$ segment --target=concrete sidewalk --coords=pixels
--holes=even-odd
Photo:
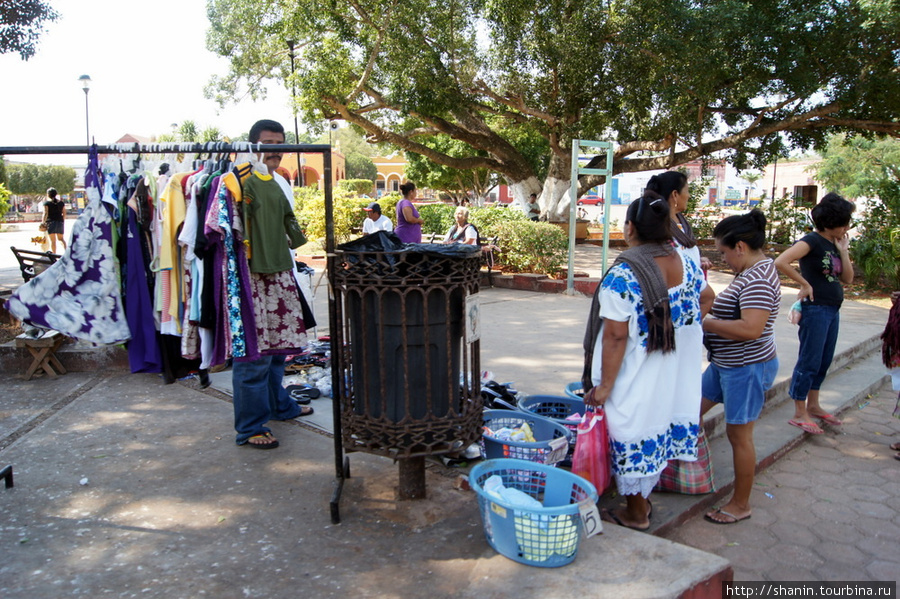
[[[458,470],[428,462],[426,501],[396,501],[397,467],[390,460],[365,454],[350,454],[351,476],[344,485],[340,526],[331,525],[328,505],[334,480],[333,439],[299,420],[272,425],[283,446],[271,452],[234,446],[230,398],[216,390],[200,391],[193,380],[165,386],[157,375],[133,375],[118,371],[73,372],[57,379],[39,378],[26,382],[15,376],[21,367],[5,358],[0,369],[0,465],[13,464],[16,487],[0,492],[2,507],[0,597],[124,596],[165,597],[508,597],[541,598],[718,596],[731,567],[737,580],[777,579],[797,571],[797,578],[834,576],[845,580],[881,580],[900,571],[900,482],[885,444],[900,431],[900,421],[886,417],[893,394],[884,390],[863,401],[856,397],[863,388],[880,389],[885,371],[871,356],[888,311],[850,302],[845,305],[838,351],[848,365],[826,381],[826,403],[851,413],[842,431],[807,441],[773,409],[758,434],[759,459],[771,461],[798,442],[802,445],[787,458],[801,460],[774,479],[773,500],[754,492],[754,518],[733,527],[714,526],[696,518],[697,509],[716,497],[657,496],[653,527],[678,542],[609,525],[603,534],[584,541],[574,564],[554,570],[521,566],[493,552],[486,543],[473,492],[457,488]],[[526,393],[562,395],[566,384],[580,378],[581,342],[589,300],[585,297],[490,289],[482,291],[482,367]],[[782,315],[776,329],[784,385],[796,355],[796,331]],[[714,450],[717,480],[727,491],[730,452]],[[771,450],[762,428],[793,436]],[[822,547],[838,535],[843,541],[833,553]],[[330,400],[314,400],[317,412],[328,413]],[[325,294],[317,294],[318,315]],[[800,482],[799,470],[811,473]]]

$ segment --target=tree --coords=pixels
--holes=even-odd
[[[863,197],[877,197],[886,180],[900,181],[900,140],[887,137],[848,136],[843,133],[831,137],[822,153],[822,160],[813,166],[817,180],[822,182],[826,188],[837,190],[843,195],[851,199]]]
[[[70,194],[74,189],[76,175],[74,168],[50,165],[39,165],[29,164],[17,165],[9,165],[9,189],[12,193],[25,196],[32,202],[45,195],[47,189],[51,187],[56,188],[60,195]]]
[[[616,173],[670,168],[717,153],[739,168],[758,167],[790,148],[821,147],[829,130],[900,133],[900,67],[900,14],[891,3],[866,0],[809,0],[798,4],[774,0],[451,0],[333,0],[325,5],[313,0],[274,4],[255,0],[209,0],[208,48],[232,61],[228,76],[211,81],[210,91],[227,100],[243,84],[251,97],[264,94],[266,78],[295,83],[299,111],[310,124],[340,118],[364,130],[369,141],[384,142],[455,169],[485,168],[502,175],[521,204],[532,191],[551,218],[566,218],[563,197],[569,185],[572,139],[610,140],[616,142],[613,169]],[[547,144],[546,175],[541,175],[519,140],[522,134],[539,134]],[[426,142],[438,134],[461,141],[469,150],[460,156],[443,153]],[[302,66],[291,76],[287,40],[295,40]],[[583,176],[578,182],[580,194],[605,181],[599,176]]]
[[[851,199],[867,198],[865,213],[855,216],[858,234],[851,244],[851,255],[854,262],[861,271],[867,286],[875,286],[887,279],[893,290],[900,284],[900,226],[900,140],[876,136],[848,136],[841,134],[832,136],[822,154],[822,160],[814,166],[816,178],[828,188],[834,190]]]
[[[369,157],[357,152],[354,152],[346,155],[345,160],[346,175],[348,179],[365,179],[374,182],[377,177],[377,168],[373,161]]]
[[[406,152],[407,161],[406,172],[407,178],[416,182],[419,186],[442,192],[452,198],[457,205],[471,192],[476,205],[482,205],[489,189],[498,183],[498,177],[488,168],[458,169],[435,162],[418,153]],[[424,143],[430,147],[444,154],[451,155],[462,155],[470,149],[461,142],[445,136],[436,136]]]
[[[17,51],[23,60],[27,60],[35,54],[37,43],[46,23],[56,21],[60,15],[49,5],[39,0],[2,0],[0,4],[0,54]]]

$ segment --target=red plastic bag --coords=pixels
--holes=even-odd
[[[589,481],[596,487],[598,494],[602,494],[611,482],[611,460],[609,450],[609,437],[605,417],[605,413],[601,407],[593,410],[588,409],[577,427],[576,443],[573,456],[571,471]]]

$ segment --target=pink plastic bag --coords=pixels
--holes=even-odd
[[[577,427],[576,443],[573,456],[571,471],[589,481],[596,487],[598,494],[602,494],[611,482],[611,460],[609,450],[609,438],[604,412],[601,406],[593,411],[588,410]]]

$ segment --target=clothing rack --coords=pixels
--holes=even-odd
[[[151,144],[121,143],[109,145],[73,146],[30,146],[0,147],[0,157],[8,155],[69,154],[87,154],[96,147],[98,154],[224,154],[252,152],[257,153],[269,152],[322,154],[326,221],[326,269],[332,286],[336,263],[335,249],[332,171],[332,146],[324,144],[267,144],[244,142],[215,142],[197,143],[168,142]],[[345,478],[349,478],[349,459],[344,456],[340,415],[340,387],[345,383],[340,379],[343,369],[341,348],[337,347],[334,331],[338,331],[337,312],[333,293],[329,293],[329,317],[332,383],[333,393],[334,453],[336,476],[330,507],[332,524],[340,523],[339,502]],[[7,485],[12,486],[11,467]]]

